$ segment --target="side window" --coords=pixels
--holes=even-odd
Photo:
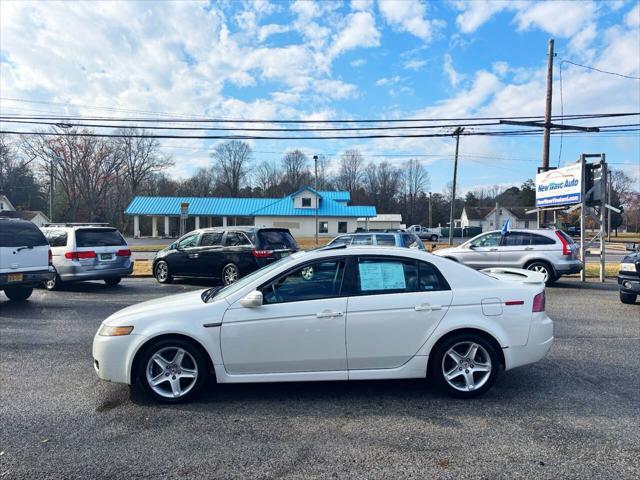
[[[404,233],[406,234],[402,234],[403,242],[404,246],[407,248],[420,248],[420,246],[418,242],[422,242],[416,234]]]
[[[358,235],[354,236],[352,241],[352,245],[372,245],[373,243],[373,236],[371,235]]]
[[[437,268],[430,264],[425,262],[419,262],[419,291],[432,291],[449,290],[450,288],[443,276],[437,269]]]
[[[395,246],[395,237],[392,235],[376,235],[376,241],[378,246]]]
[[[248,238],[243,234],[239,232],[228,232],[227,235],[225,245],[228,246],[235,246],[250,245]]]
[[[498,232],[492,232],[494,233],[489,233],[481,236],[472,241],[471,244],[475,247],[495,247],[499,245],[501,240],[501,234]]]
[[[329,245],[350,245],[351,243],[352,237],[348,236],[344,235],[346,236],[341,236],[337,237],[329,243],[331,244]]]
[[[66,231],[62,230],[45,230],[45,235],[51,247],[65,247],[67,244],[68,235]]]
[[[198,235],[199,234],[195,234],[185,237],[179,241],[178,246],[179,249],[183,249],[192,247],[196,246]]]
[[[529,233],[519,232],[512,232],[505,236],[503,242],[503,246],[526,246],[530,245],[531,240],[531,236]]]
[[[272,304],[320,299],[335,297],[340,295],[345,263],[343,259],[332,259],[312,263],[298,268],[261,288],[264,304]]]
[[[358,294],[367,295],[414,292],[418,291],[418,271],[416,263],[410,260],[397,259],[391,258],[374,258],[361,257],[358,260],[356,291]]]
[[[200,246],[220,246],[222,242],[222,238],[223,234],[220,232],[207,232],[202,234],[200,241]]]
[[[307,197],[303,197],[302,200],[302,207],[311,207],[311,198]]]
[[[541,235],[535,234],[531,234],[531,244],[534,245],[552,245],[556,242],[552,239]]]

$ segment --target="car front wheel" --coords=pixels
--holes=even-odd
[[[632,293],[628,293],[620,291],[619,293],[620,299],[621,302],[625,304],[635,304],[637,296],[637,295]]]
[[[169,267],[166,261],[161,260],[157,262],[154,271],[154,275],[156,279],[159,283],[170,283],[174,280],[170,272]]]
[[[438,237],[437,235],[433,235],[430,237],[430,241],[432,242],[436,242],[438,241]]]
[[[13,301],[23,301],[29,298],[33,291],[33,287],[15,286],[5,287],[4,292],[9,299]]]
[[[496,380],[500,366],[499,356],[493,344],[482,336],[472,333],[460,333],[452,336],[438,346],[433,355],[433,362],[430,363],[432,376],[440,388],[448,395],[459,398],[470,398],[478,396],[486,392]]]
[[[139,364],[138,377],[147,392],[156,400],[166,403],[178,403],[187,401],[196,396],[206,382],[207,374],[207,363],[201,352],[190,342],[180,339],[165,339],[152,344],[146,351]]]

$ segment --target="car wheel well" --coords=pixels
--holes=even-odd
[[[498,353],[500,360],[500,365],[504,368],[506,364],[503,350],[496,338],[485,331],[473,328],[461,328],[463,329],[458,329],[448,332],[440,338],[438,340],[432,347],[428,356],[427,373],[428,377],[431,373],[432,366],[431,364],[431,360],[434,356],[430,353],[435,351],[439,346],[441,344],[451,337],[463,333],[470,333],[478,335],[484,338],[492,344]]]
[[[150,339],[139,348],[135,355],[131,366],[130,377],[130,383],[132,384],[137,381],[137,373],[139,368],[139,364],[145,353],[155,344],[160,341],[170,339],[177,339],[185,341],[189,343],[199,350],[207,362],[207,368],[215,379],[215,371],[211,357],[201,343],[189,336],[180,334],[163,334]]]

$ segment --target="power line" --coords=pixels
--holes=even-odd
[[[640,77],[626,75],[615,72],[608,71],[602,70],[597,68],[576,63],[562,58],[560,63],[568,63],[580,67],[591,70],[596,71],[600,73],[612,75],[624,78],[635,80],[640,80]]]

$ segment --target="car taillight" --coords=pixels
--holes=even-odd
[[[253,249],[252,253],[255,258],[268,258],[272,256],[274,252],[272,251],[274,250],[259,250]]]
[[[87,259],[96,258],[96,255],[95,251],[82,251],[80,252],[70,251],[65,253],[65,258],[74,260],[83,259]]]
[[[131,250],[129,249],[121,249],[116,252],[116,256],[121,256],[126,257],[131,256]]]
[[[545,310],[545,292],[543,291],[535,296],[533,301],[532,312],[544,312]]]
[[[52,264],[52,253],[51,249],[49,249],[48,254],[48,261],[50,267]]]
[[[572,254],[569,244],[565,237],[563,236],[561,232],[556,230],[555,233],[562,245],[563,249],[563,255],[564,255],[568,256]]]

